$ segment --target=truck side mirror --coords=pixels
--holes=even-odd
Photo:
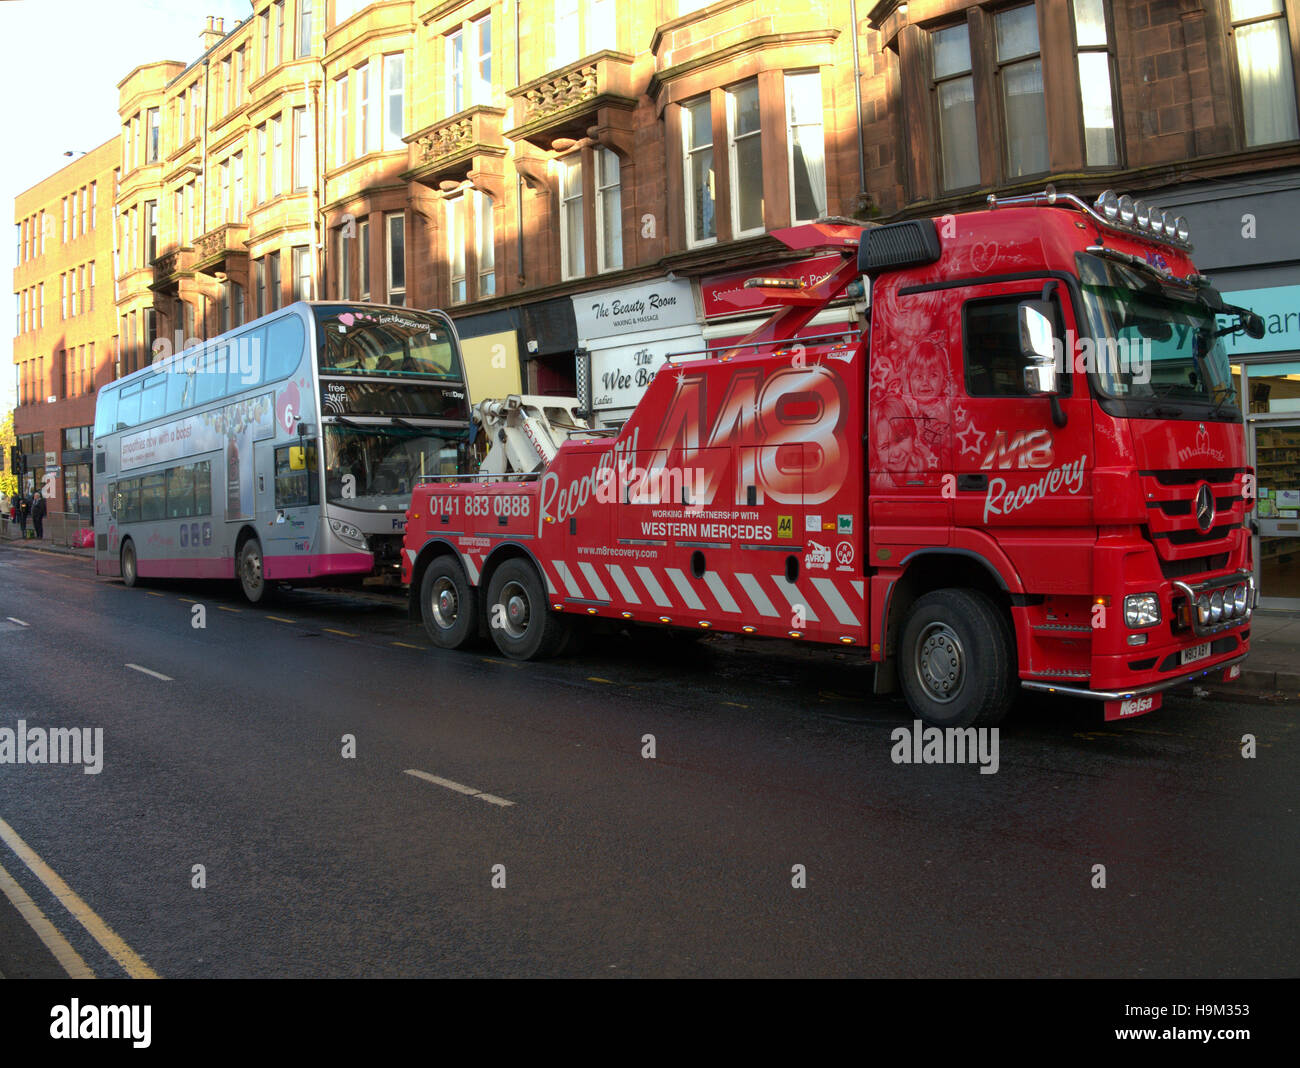
[[[1056,396],[1059,392],[1052,321],[1052,307],[1049,301],[1023,301],[1018,307],[1020,339],[1022,354],[1028,361],[1024,369],[1024,383],[1026,392],[1033,396]]]

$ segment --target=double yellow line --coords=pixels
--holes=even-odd
[[[112,956],[131,978],[155,979],[160,977],[127,944],[78,894],[31,849],[6,821],[0,818],[0,838],[72,915],[101,947]],[[0,865],[0,888],[71,978],[95,978],[93,971],[30,897],[4,868]]]

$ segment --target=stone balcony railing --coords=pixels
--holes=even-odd
[[[193,269],[207,273],[212,273],[222,267],[231,255],[247,255],[246,240],[249,226],[246,222],[223,224],[200,236],[194,243],[194,258]]]
[[[424,128],[405,138],[409,146],[409,169],[403,177],[434,186],[439,180],[457,177],[463,178],[473,165],[474,158],[481,155],[504,156],[507,150],[502,131],[504,109],[481,105],[477,105]]]
[[[629,109],[635,106],[637,94],[632,84],[633,56],[608,50],[593,54],[563,68],[507,91],[515,104],[516,126],[505,134],[513,140],[526,140],[543,149],[549,149],[555,140],[563,138],[582,139],[600,107],[611,105]]]
[[[154,278],[153,288],[157,289],[174,283],[178,276],[191,270],[195,261],[195,253],[193,248],[189,246],[174,247],[155,258],[152,263]]]

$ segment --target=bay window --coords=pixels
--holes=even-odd
[[[1048,158],[1046,114],[1036,8],[1030,5],[999,12],[995,15],[996,56],[1004,123],[1007,178],[1015,178],[1045,172],[1049,169]]]
[[[764,201],[761,128],[758,83],[753,80],[727,90],[728,145],[731,176],[731,209],[733,237],[743,237],[762,232]]]
[[[334,123],[333,138],[334,158],[333,162],[336,166],[347,162],[351,155],[348,149],[348,137],[350,130],[348,111],[349,101],[349,91],[348,76],[346,72],[334,81],[334,104],[333,115]]]
[[[564,67],[582,57],[604,50],[617,49],[617,23],[616,0],[555,0],[551,22],[552,31],[551,70]]]
[[[597,237],[597,269],[601,272],[620,269],[623,265],[621,190],[620,166],[618,156],[610,150],[602,147],[595,150],[596,180],[595,184]]]
[[[295,55],[299,58],[306,57],[311,54],[313,16],[312,5],[312,0],[299,0],[298,23],[296,49]]]
[[[492,40],[490,14],[477,20],[464,23],[446,37],[447,75],[447,101],[450,113],[455,114],[473,105],[491,103]]]
[[[405,127],[404,105],[405,93],[404,64],[404,54],[399,54],[383,56],[384,84],[384,130],[383,147],[385,151],[406,150],[402,140]]]
[[[362,219],[357,222],[358,268],[358,282],[359,300],[364,301],[369,301],[371,296],[370,273],[370,224],[368,219]]]
[[[298,246],[292,248],[293,292],[293,300],[309,300],[313,298],[311,251],[309,246]]]
[[[789,186],[791,193],[791,221],[795,223],[813,221],[826,215],[826,178],[820,73],[814,72],[787,74],[785,78]]]
[[[560,169],[560,187],[561,275],[566,280],[583,276],[586,272],[585,259],[585,234],[583,212],[583,174],[581,153],[575,153],[558,161]]]
[[[716,240],[715,197],[715,180],[711,110],[711,101],[707,96],[684,104],[682,109],[687,225],[687,245],[695,246]]]
[[[310,188],[312,163],[311,129],[307,116],[307,109],[303,107],[293,108],[294,140],[294,153],[293,170],[295,191],[303,191]]]
[[[1118,161],[1114,123],[1113,77],[1105,5],[1103,0],[1072,0],[1084,137],[1084,156],[1087,166],[1114,167]]]
[[[1283,0],[1228,0],[1237,73],[1241,96],[1245,145],[1252,146],[1292,141],[1300,137],[1300,127],[1297,123],[1296,91],[1293,75],[1290,35]]]
[[[400,212],[385,215],[385,235],[387,278],[387,303],[403,306],[406,296],[405,271],[405,214]]]
[[[980,177],[973,79],[968,25],[962,24],[933,31],[930,36],[932,63],[932,88],[937,105],[941,184],[945,192],[979,185]]]

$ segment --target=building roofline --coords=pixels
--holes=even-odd
[[[15,194],[14,199],[15,204],[20,199],[33,192],[41,185],[57,177],[61,172],[79,164],[87,156],[91,156],[119,140],[121,135],[116,133],[105,141],[63,165],[55,171],[38,180],[31,186]],[[114,152],[114,158],[118,155]]]
[[[224,31],[222,36],[193,60],[186,64],[181,71],[165,84],[165,88],[169,88],[207,60],[212,53],[223,46],[233,35],[240,31],[247,30],[249,25],[256,16],[256,10],[250,10],[248,16],[240,20],[228,30]],[[255,8],[255,4],[249,0],[251,7]]]
[[[168,59],[161,59],[140,64],[133,68],[116,84],[116,88],[120,91],[127,82],[138,73],[154,67],[173,65],[184,67],[184,61]]]

